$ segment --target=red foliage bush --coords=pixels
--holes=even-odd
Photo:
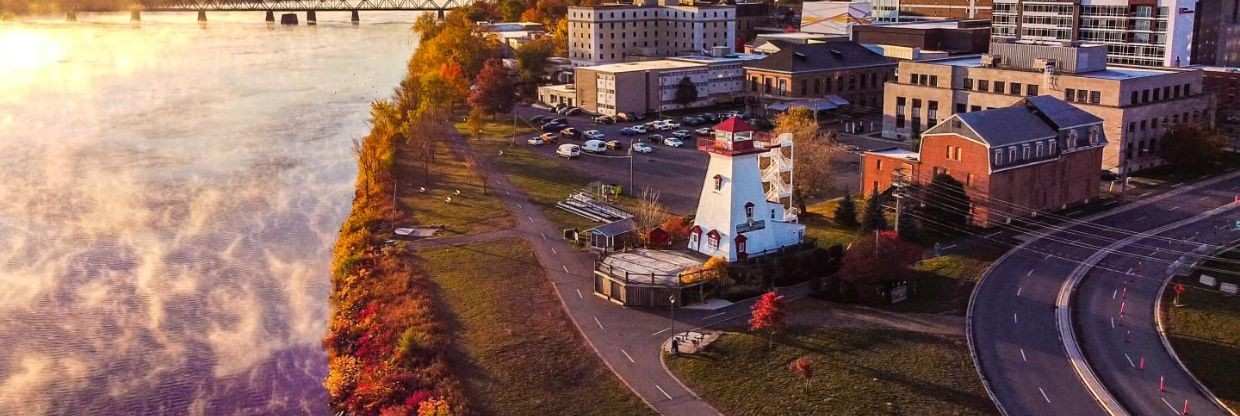
[[[875,282],[907,279],[911,274],[910,267],[920,259],[923,251],[922,247],[910,242],[900,239],[894,231],[885,231],[878,234],[877,239],[872,233],[852,243],[851,247],[845,252],[842,265],[839,271],[840,278],[846,281],[856,283],[871,283]]]

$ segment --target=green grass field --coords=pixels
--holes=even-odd
[[[428,251],[418,256],[438,288],[437,298],[444,303],[456,347],[452,365],[466,384],[466,392],[482,414],[513,415],[641,415],[653,414],[641,401],[631,394],[586,345],[565,314],[527,244],[517,238],[481,244]]]
[[[914,332],[879,329],[793,327],[777,338],[774,349],[768,350],[765,336],[736,332],[727,333],[701,355],[666,358],[668,366],[686,383],[725,414],[746,415],[969,415],[994,414],[995,410],[976,375],[963,339],[943,338]],[[801,356],[810,356],[814,363],[814,375],[807,391],[805,381],[788,370],[788,363]]]
[[[499,199],[489,193],[476,170],[454,154],[446,143],[439,143],[436,148],[435,161],[431,164],[429,185],[425,183],[426,172],[423,164],[410,157],[397,158],[396,175],[400,190],[398,197],[402,209],[411,214],[415,224],[422,225],[442,224],[447,234],[471,234],[508,228],[512,226],[513,220]],[[412,151],[402,144],[397,150],[406,154]],[[426,192],[418,191],[425,184]],[[446,202],[450,196],[453,202]]]
[[[833,219],[835,210],[839,203],[840,197],[808,205],[806,212],[800,216],[799,221],[806,226],[806,237],[815,239],[818,246],[825,248],[838,244],[846,246],[857,238],[857,230],[837,225]],[[857,205],[859,209],[864,206],[864,201],[857,198]]]
[[[1189,288],[1181,297],[1182,307],[1172,307],[1171,290],[1167,290],[1168,299],[1164,299],[1165,317],[1168,338],[1179,357],[1193,374],[1232,409],[1240,412],[1240,385],[1235,376],[1240,373],[1240,297],[1228,297],[1219,292],[1202,290],[1195,286],[1199,274],[1194,273],[1191,281],[1183,281],[1184,285]],[[1240,266],[1228,262],[1210,261],[1204,265],[1208,269],[1240,271]],[[1221,282],[1240,283],[1240,276],[1210,271],[1206,271]],[[1220,256],[1234,260],[1240,259],[1240,249],[1231,249]]]

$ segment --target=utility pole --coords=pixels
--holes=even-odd
[[[634,160],[635,156],[633,152],[633,146],[636,142],[635,138],[630,144],[628,151],[628,157],[630,161],[629,166],[629,172],[630,194],[633,196],[637,196],[635,187],[634,174]]]
[[[902,169],[893,170],[892,186],[893,190],[892,194],[895,199],[895,212],[894,229],[898,235],[899,234],[900,228],[900,223],[902,215],[902,206],[901,201],[907,188],[907,183],[906,178]]]

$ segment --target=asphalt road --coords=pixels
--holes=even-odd
[[[700,190],[703,185],[708,157],[696,149],[695,140],[689,139],[682,148],[673,148],[657,143],[652,145],[654,152],[639,155],[633,160],[634,186],[638,189],[651,188],[660,191],[662,203],[676,214],[688,214],[696,210]],[[613,150],[598,156],[587,153],[569,163],[584,176],[601,181],[629,186],[629,161],[626,152]],[[846,153],[836,157],[832,164],[833,185],[840,194],[845,188],[855,193],[858,186],[858,154]],[[634,140],[649,135],[624,136],[619,133],[621,129],[639,123],[618,123],[607,125],[594,123],[589,116],[567,117],[568,124],[579,131],[598,130],[605,134],[607,140],[616,139],[628,145]],[[893,143],[857,136],[841,135],[841,142],[855,145],[864,150],[893,147]],[[522,121],[536,115],[551,115],[551,112],[526,106],[518,106],[513,110]],[[556,145],[544,145],[537,148],[547,156],[554,156]],[[688,130],[712,126],[708,124],[699,126],[683,126]],[[563,141],[559,143],[583,143],[584,139]],[[534,134],[517,138],[523,144]],[[670,132],[657,132],[665,136],[670,136]]]
[[[1090,415],[1106,413],[1073,368],[1056,324],[1055,301],[1074,268],[1097,251],[1135,232],[1154,229],[1229,203],[1240,190],[1240,177],[1234,176],[1218,182],[1189,186],[1102,214],[1090,222],[1115,229],[1078,225],[1072,226],[1029,244],[997,261],[978,285],[969,318],[971,342],[978,366],[998,404],[1010,415]],[[1120,403],[1135,415],[1172,414],[1157,392],[1157,375],[1166,377],[1168,402],[1180,406],[1186,398],[1192,405],[1192,414],[1221,414],[1222,410],[1212,405],[1164,350],[1153,328],[1153,298],[1166,275],[1166,265],[1122,255],[1110,255],[1088,273],[1077,290],[1073,309],[1075,333],[1092,370]],[[1236,218],[1233,211],[1212,219],[1171,231],[1173,236],[1190,236]],[[1118,315],[1115,299],[1126,284],[1125,316],[1111,329],[1110,317]],[[1226,239],[1231,237],[1222,233],[1199,234],[1197,238]],[[1146,370],[1139,370],[1128,364],[1128,356],[1138,365],[1141,357],[1145,357]],[[1146,239],[1135,244],[1142,247],[1153,244]],[[1134,276],[1127,276],[1127,267],[1133,267]],[[1103,268],[1121,270],[1119,276]],[[1133,335],[1125,341],[1129,329]]]

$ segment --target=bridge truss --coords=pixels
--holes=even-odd
[[[417,11],[446,10],[470,5],[474,0],[145,0],[140,2],[144,11],[366,11]]]

